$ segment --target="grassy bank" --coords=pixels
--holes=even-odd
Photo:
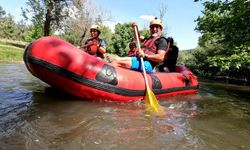
[[[24,60],[22,59],[23,55],[24,49],[27,44],[27,43],[21,41],[17,41],[5,39],[0,39],[0,61],[3,62],[18,62]]]

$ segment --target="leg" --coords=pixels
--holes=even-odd
[[[116,66],[125,68],[130,69],[131,69],[132,62],[131,57],[118,57],[120,58],[116,58],[116,59],[112,61],[112,64]]]
[[[116,59],[111,63],[116,66],[125,68],[134,70],[138,71],[142,71],[142,69],[140,59],[139,57],[121,57]],[[151,72],[153,71],[152,64],[151,66],[150,62],[146,61],[144,61],[144,65],[146,70],[146,72]]]

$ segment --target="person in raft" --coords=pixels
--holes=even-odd
[[[94,24],[94,25],[91,26],[90,30],[91,38],[86,40],[84,48],[86,52],[90,54],[91,55],[93,55],[99,57],[103,59],[104,57],[104,55],[106,51],[105,41],[104,40],[99,38],[99,36],[101,33],[99,25]]]
[[[149,38],[143,39],[142,45],[141,47],[141,51],[138,51],[137,56],[131,57],[120,57],[115,59],[112,63],[117,66],[126,68],[139,71],[143,71],[142,70],[140,59],[141,56],[144,60],[144,64],[145,68],[148,73],[152,72],[154,67],[158,65],[161,62],[163,62],[165,54],[168,48],[168,46],[167,39],[161,36],[162,35],[163,25],[164,27],[163,22],[159,19],[156,18],[150,22],[150,32],[151,36]],[[132,23],[132,24],[133,30],[135,26],[138,26],[134,23]]]
[[[162,72],[175,72],[176,65],[178,56],[179,49],[174,43],[174,42],[173,38],[170,37],[167,39],[169,44],[169,49],[165,55],[164,61],[158,68],[159,71]]]
[[[129,44],[129,48],[128,55],[130,57],[138,55],[137,54],[138,49],[135,42],[132,40],[131,40]]]

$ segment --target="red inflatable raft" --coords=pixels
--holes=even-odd
[[[58,88],[73,95],[86,99],[93,100],[105,100],[125,102],[144,99],[145,95],[145,83],[143,73],[113,66],[109,63],[88,54],[69,43],[56,37],[43,37],[30,44],[26,49],[24,55],[24,59],[26,66],[31,73],[35,76],[48,84]],[[149,85],[154,93],[158,98],[170,95],[196,92],[198,88],[198,82],[196,77],[190,70],[183,66],[176,66],[176,73],[163,73],[159,72],[147,74],[147,78],[149,82]]]

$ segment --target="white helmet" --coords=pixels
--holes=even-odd
[[[161,26],[162,30],[164,25],[163,23],[159,18],[158,20],[156,16],[156,18],[150,22],[150,26],[154,25],[158,25]]]
[[[99,33],[100,34],[101,33],[100,28],[100,26],[96,24],[95,24],[91,26],[90,30],[93,29],[97,30]]]

